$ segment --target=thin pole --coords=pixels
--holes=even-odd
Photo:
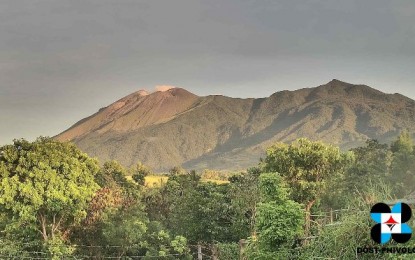
[[[198,245],[198,260],[203,260],[202,252],[202,248],[201,245]]]

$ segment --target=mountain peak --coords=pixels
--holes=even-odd
[[[311,88],[310,97],[318,97],[323,98],[329,96],[336,96],[340,98],[350,98],[348,99],[359,98],[360,101],[362,97],[368,100],[373,100],[384,101],[392,99],[392,95],[383,92],[376,89],[363,84],[353,84],[338,80],[339,79],[334,79],[323,85],[321,85],[316,88]]]
[[[151,94],[154,94],[167,93],[173,96],[188,95],[192,95],[196,96],[196,95],[187,90],[183,88],[176,87],[172,87],[172,88],[165,90],[157,90]]]
[[[106,107],[101,109],[95,114],[80,121],[64,132],[56,137],[60,140],[71,140],[79,138],[90,133],[98,133],[100,134],[113,131],[120,133],[132,131],[147,126],[159,124],[174,117],[190,108],[199,97],[196,95],[182,88],[171,87],[169,88],[161,88],[154,92],[150,93],[145,90],[140,90],[124,97]]]
[[[143,89],[136,92],[136,94],[140,96],[145,96],[149,95],[149,92],[147,90]]]
[[[347,149],[360,144],[367,139],[377,139],[383,142],[395,137],[403,128],[414,133],[415,102],[399,95],[390,95],[361,84],[352,84],[335,79],[315,88],[277,92],[267,98],[245,99],[217,96],[200,97],[184,89],[173,87],[160,88],[155,92],[138,91],[115,102],[89,117],[82,120],[56,138],[60,140],[71,140],[86,152],[104,161],[115,159],[128,166],[139,160],[157,170],[161,170],[178,165],[194,169],[208,168],[217,169],[241,169],[255,164],[267,146],[277,141],[288,142],[300,137],[305,137],[335,144]]]
[[[356,85],[343,81],[337,79],[333,79],[324,85],[322,86],[338,87],[357,86]]]
[[[329,83],[334,84],[344,83],[348,84],[348,83],[341,81],[337,79],[333,79],[328,83],[331,84]]]
[[[155,88],[155,92],[163,92],[168,91],[172,89],[177,88],[177,87],[170,85],[157,85]]]

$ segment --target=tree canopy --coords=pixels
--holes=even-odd
[[[197,247],[202,248],[202,256],[230,260],[243,256],[252,259],[302,259],[339,257],[347,259],[355,256],[356,246],[375,245],[370,238],[370,229],[373,224],[369,216],[370,207],[381,200],[391,201],[405,196],[412,191],[415,184],[415,151],[411,134],[404,132],[390,144],[382,144],[375,140],[368,140],[365,145],[343,153],[338,147],[301,138],[289,144],[276,143],[266,151],[266,157],[256,166],[241,172],[222,172],[210,170],[201,173],[176,167],[163,176],[154,175],[149,168],[139,162],[131,168],[126,168],[117,161],[108,161],[101,164],[81,151],[71,143],[61,143],[49,138],[42,137],[33,142],[17,139],[11,145],[0,146],[0,258],[93,258],[192,259],[198,254]],[[159,185],[145,185],[148,177],[164,179]],[[365,256],[369,259],[378,259],[379,255]]]
[[[280,174],[292,190],[291,194],[291,198],[297,202],[304,204],[307,213],[306,218],[306,233],[308,233],[310,222],[309,214],[312,206],[321,198],[325,191],[330,180],[336,177],[336,175],[342,174],[347,162],[352,156],[352,154],[344,154],[340,152],[339,148],[319,142],[314,142],[303,138],[295,141],[290,144],[278,143],[270,147],[266,152],[266,157],[262,164],[264,172],[274,172]]]
[[[8,225],[9,231],[19,233],[23,227],[29,226],[46,242],[52,239],[60,238],[65,239],[73,227],[86,217],[88,204],[99,187],[93,178],[99,169],[98,162],[76,148],[73,144],[57,142],[49,138],[39,138],[33,143],[23,140],[15,140],[13,144],[0,147],[0,211],[10,216],[13,222]]]

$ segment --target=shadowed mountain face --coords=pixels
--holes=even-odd
[[[200,97],[180,88],[149,94],[144,91],[137,92],[123,98],[76,124],[55,138],[62,140],[71,140],[91,156],[96,156],[102,161],[114,159],[127,166],[140,161],[158,171],[165,170],[178,165],[195,169],[207,168],[216,169],[243,169],[257,164],[266,147],[277,141],[287,142],[303,137],[339,145],[344,149],[360,145],[369,138],[375,138],[385,142],[395,137],[404,129],[415,132],[415,101],[398,94],[386,94],[364,85],[354,85],[335,80],[315,88],[277,92],[267,98],[253,99],[242,99],[219,96]]]

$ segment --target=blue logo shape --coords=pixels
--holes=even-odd
[[[387,205],[383,203],[378,203],[373,206],[371,210],[371,217],[377,224],[372,227],[371,234],[372,239],[379,244],[383,244],[387,243],[392,239],[398,243],[406,243],[410,239],[412,235],[412,231],[410,227],[406,222],[410,220],[412,216],[412,211],[408,204],[402,203],[398,203],[393,206],[392,209]]]

